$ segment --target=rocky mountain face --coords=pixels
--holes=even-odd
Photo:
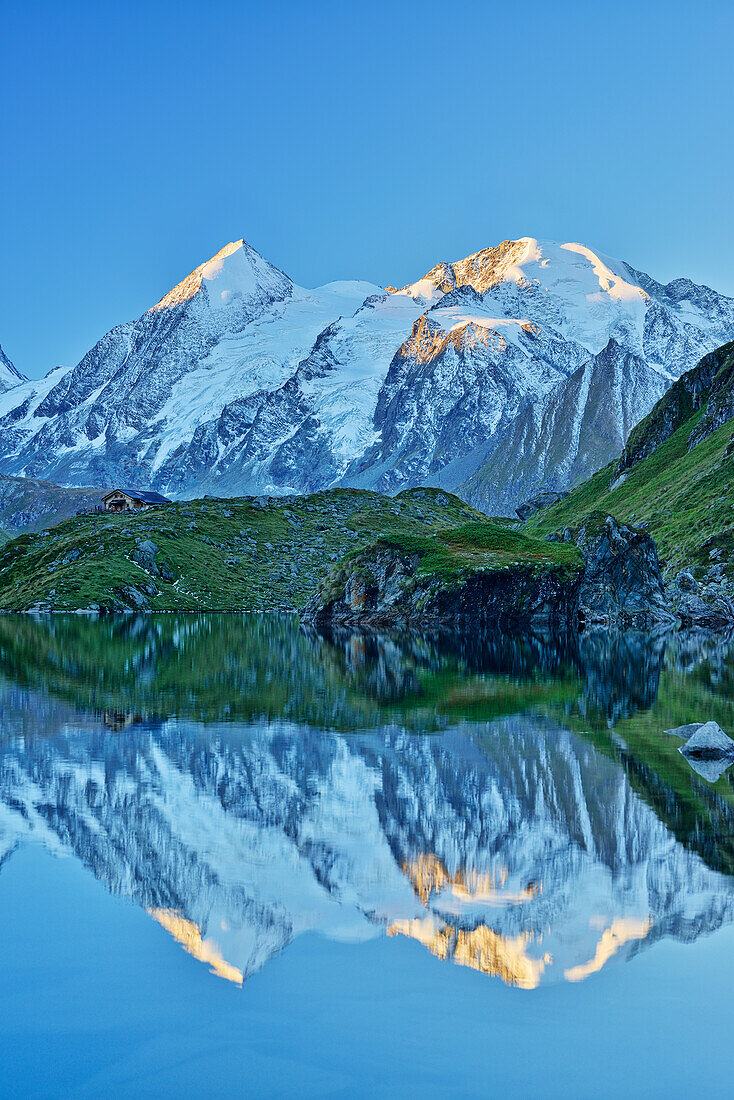
[[[646,418],[639,423],[631,434],[617,465],[617,476],[623,476],[642,460],[652,454],[697,412],[703,410],[700,418],[692,427],[688,440],[688,451],[710,436],[721,426],[734,417],[734,342],[730,342],[703,358],[696,367],[682,376],[657,404]]]
[[[521,508],[526,530],[536,536],[571,539],[590,519],[595,526],[608,515],[646,529],[659,548],[668,605],[682,625],[731,630],[734,619],[734,534],[732,530],[731,487],[734,474],[734,343],[730,342],[706,356],[670,388],[631,433],[622,454],[567,494],[546,494],[538,498],[541,508]]]
[[[23,375],[18,371],[0,346],[0,393],[4,393],[16,386],[25,380]]]
[[[11,537],[23,532],[48,527],[78,513],[91,511],[101,504],[102,490],[83,488],[65,488],[51,482],[28,478],[14,477],[0,474],[0,530]]]
[[[287,721],[210,727],[170,718],[115,735],[90,717],[81,720],[59,703],[6,687],[0,699],[6,736],[0,748],[0,862],[19,844],[32,839],[85,864],[111,891],[131,898],[183,946],[220,976],[240,984],[305,931],[353,941],[384,934],[414,938],[434,954],[527,989],[551,980],[581,981],[608,964],[668,935],[687,942],[734,920],[733,882],[677,840],[645,800],[633,793],[623,768],[567,729],[537,717],[518,717],[459,727],[429,738],[392,727],[344,736]]]
[[[578,484],[618,453],[632,428],[665,391],[668,381],[639,355],[626,349],[613,338],[602,350],[582,365],[565,381],[535,403],[527,404],[488,446],[481,464],[460,491],[482,508],[494,513],[511,513],[518,504],[539,493],[557,492]]]
[[[39,382],[27,382],[0,396],[0,471],[73,485],[136,481],[177,496],[301,493],[340,484],[392,492],[422,483],[457,490],[486,511],[507,512],[538,490],[564,490],[619,453],[631,428],[677,378],[734,330],[734,300],[681,279],[663,286],[641,272],[576,244],[556,244],[524,238],[481,251],[459,262],[438,264],[422,279],[399,290],[358,282],[336,282],[310,291],[299,287],[243,241],[232,243],[192,273],[141,318],[113,329],[74,368],[59,368]]]

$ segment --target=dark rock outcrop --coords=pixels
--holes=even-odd
[[[471,619],[512,626],[540,622],[568,622],[574,619],[579,575],[559,568],[537,569],[531,565],[500,569],[477,570],[469,576],[448,581],[432,574],[422,575],[418,572],[419,556],[390,547],[373,547],[351,560],[346,569],[337,568],[335,577],[308,602],[303,617],[306,622],[380,626],[408,623],[438,624]]]
[[[304,617],[307,622],[381,626],[410,622],[439,623],[468,618],[506,625],[556,622],[572,627],[590,625],[644,628],[674,625],[675,620],[668,608],[655,543],[647,533],[598,514],[588,518],[578,533],[566,532],[564,541],[575,541],[581,552],[583,567],[572,568],[548,561],[539,567],[529,551],[523,562],[521,553],[511,565],[477,567],[450,575],[428,569],[420,554],[403,551],[394,546],[378,544],[339,564],[305,609]]]
[[[597,514],[588,518],[574,540],[580,548],[584,559],[584,574],[578,593],[578,611],[580,623],[648,627],[660,624],[673,624],[675,620],[668,606],[655,543],[651,536],[641,529],[619,523],[609,515],[602,522]]]

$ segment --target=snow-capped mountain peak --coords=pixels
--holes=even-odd
[[[234,299],[251,297],[266,292],[272,293],[279,298],[286,296],[294,286],[289,278],[266,260],[244,240],[240,239],[225,246],[210,259],[200,265],[153,306],[151,311],[158,311],[175,307],[202,293],[211,309],[221,309]]]
[[[734,327],[734,300],[683,279],[666,285],[583,244],[525,237],[484,249],[455,262],[436,264],[423,278],[399,291],[354,280],[330,283],[310,291],[298,286],[242,239],[231,243],[197,268],[136,321],[115,327],[74,367],[4,394],[0,403],[0,472],[99,487],[130,479],[174,496],[306,493],[341,483],[390,492],[426,483],[457,491],[491,514],[506,513],[540,488],[568,488],[619,453],[629,431],[677,377],[730,337]]]
[[[582,244],[576,243],[566,243],[559,246],[563,250],[581,256],[590,264],[593,275],[598,281],[598,289],[591,291],[586,300],[602,300],[596,296],[604,293],[619,301],[648,303],[649,297],[643,288],[627,281],[623,276],[612,270],[610,264],[614,262],[604,259]],[[627,265],[617,265],[623,267]]]
[[[26,380],[22,374],[17,369],[0,346],[0,393],[6,392]]]
[[[602,302],[604,294],[614,301],[640,305],[648,303],[649,295],[631,280],[632,274],[626,265],[610,259],[582,244],[572,242],[558,243],[524,237],[514,241],[505,241],[495,247],[487,248],[452,263],[440,262],[418,281],[403,287],[400,293],[436,302],[453,291],[468,287],[483,296],[504,283],[527,289],[538,288],[563,298],[570,304]]]

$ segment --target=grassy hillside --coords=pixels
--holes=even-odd
[[[691,431],[688,444],[689,449],[734,415],[734,341],[703,357],[695,368],[685,373],[656,404],[651,411],[631,432],[618,464],[620,474],[654,451],[680,427],[692,420],[693,414],[700,410],[702,414]]]
[[[116,608],[149,608],[155,610],[268,610],[301,608],[331,567],[342,555],[383,535],[402,537],[424,535],[486,518],[454,496],[436,489],[415,489],[392,498],[361,490],[334,490],[303,497],[276,498],[208,499],[177,503],[136,514],[76,516],[49,530],[21,536],[0,547],[0,606],[1,610]]]
[[[583,567],[581,555],[576,546],[539,540],[512,529],[509,524],[485,519],[440,530],[434,533],[388,532],[367,547],[358,547],[346,555],[331,572],[306,612],[320,622],[346,620],[355,614],[374,623],[396,619],[428,622],[490,610],[490,615],[532,616],[534,600],[550,583],[558,596],[564,584],[575,582]]]
[[[609,464],[559,503],[537,513],[526,522],[523,530],[538,537],[576,526],[582,518],[597,510],[638,526],[645,525],[656,540],[665,572],[669,575],[685,566],[702,579],[710,569],[721,565],[724,576],[734,577],[734,449],[732,442],[734,419],[728,419],[715,428],[716,417],[721,415],[723,388],[699,398],[694,410],[683,385],[679,389],[663,398],[632,435],[626,452],[621,461]],[[732,345],[727,345],[727,361],[732,360]]]
[[[417,555],[420,561],[417,571],[418,576],[434,576],[451,580],[476,568],[504,569],[520,564],[529,565],[541,569],[558,567],[574,574],[581,566],[581,554],[575,546],[540,541],[495,521],[468,523],[440,532],[434,537],[397,534],[382,537],[377,544]]]
[[[180,502],[138,514],[72,516],[51,529],[28,533],[0,544],[0,610],[150,609],[155,610],[300,610],[321,585],[335,562],[351,560],[367,547],[392,547],[418,556],[417,580],[430,575],[440,587],[480,571],[530,567],[531,572],[571,573],[580,567],[576,550],[560,542],[537,542],[567,528],[574,529],[593,513],[612,514],[619,521],[647,527],[656,540],[666,574],[690,567],[700,579],[734,577],[734,342],[705,357],[694,370],[683,376],[635,429],[622,456],[572,492],[566,499],[532,516],[519,533],[512,521],[492,521],[453,495],[434,489],[412,489],[392,498],[362,490],[339,489],[303,497],[214,499]],[[31,483],[5,478],[0,488],[0,529],[3,525],[3,502],[16,511]],[[37,482],[26,504],[45,508],[57,487]]]

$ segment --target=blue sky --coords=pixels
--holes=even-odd
[[[729,3],[479,3],[238,3],[225,0],[102,4],[70,0],[0,0],[0,343],[19,368],[33,377],[78,358],[112,325],[137,316],[200,262],[241,235],[303,286],[351,276],[397,285],[416,278],[440,259],[453,260],[506,238],[526,235],[581,241],[666,279],[684,274],[734,295],[732,180],[734,176],[734,89],[731,72],[734,13]]]

